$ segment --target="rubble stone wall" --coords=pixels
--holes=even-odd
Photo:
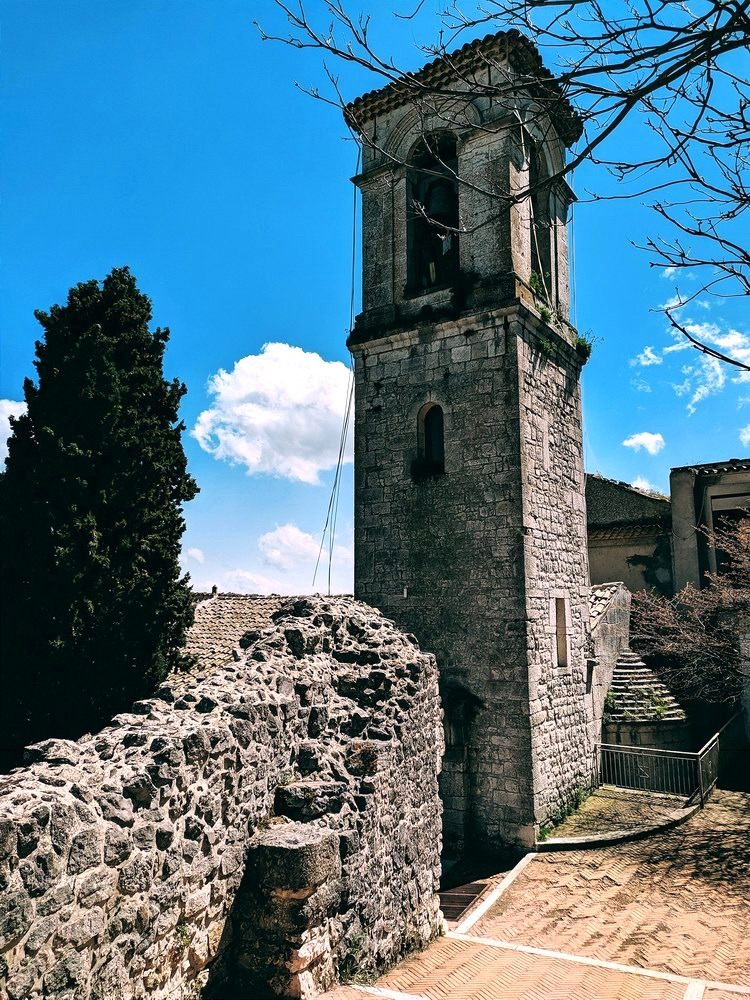
[[[254,980],[254,994],[313,996],[346,971],[371,971],[396,961],[409,948],[426,943],[439,929],[438,889],[441,821],[437,784],[442,737],[435,661],[377,613],[353,600],[313,598],[285,605],[263,633],[247,633],[233,662],[204,673],[174,677],[99,734],[74,742],[50,740],[29,750],[30,765],[0,778],[0,996],[21,1000],[45,997],[103,1000],[198,996],[210,976],[209,995],[224,996],[244,977]]]

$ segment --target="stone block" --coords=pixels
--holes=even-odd
[[[248,869],[252,878],[265,890],[281,889],[298,890],[312,890],[340,872],[340,861],[337,835],[329,831],[312,828],[301,823],[288,823],[273,826],[254,835],[249,844]]]
[[[275,814],[306,821],[331,813],[336,813],[341,810],[347,790],[346,782],[315,780],[305,780],[278,787],[275,794]]]
[[[102,859],[103,842],[102,831],[94,828],[81,831],[72,839],[69,851],[67,867],[67,874],[72,875],[79,874],[100,863]]]
[[[14,892],[0,896],[0,949],[4,950],[19,940],[31,926],[34,912],[34,907],[24,892]]]

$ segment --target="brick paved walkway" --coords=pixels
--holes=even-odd
[[[370,985],[345,986],[326,994],[326,1000],[459,1000],[734,1000],[750,991],[750,794],[717,791],[707,807],[681,827],[643,841],[593,850],[534,856],[494,906],[464,934],[452,932]]]
[[[705,809],[677,829],[639,841],[586,851],[544,855],[535,858],[488,914],[471,929],[473,934],[704,979],[750,985],[750,794],[716,791]]]
[[[642,829],[666,823],[682,817],[689,811],[682,799],[664,795],[656,795],[607,786],[603,786],[595,791],[574,814],[552,830],[550,839],[608,834],[616,831]]]

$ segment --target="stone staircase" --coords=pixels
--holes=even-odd
[[[605,703],[605,717],[608,723],[678,721],[687,719],[685,713],[671,692],[652,670],[645,665],[639,654],[626,650],[619,655],[613,674],[613,679]]]

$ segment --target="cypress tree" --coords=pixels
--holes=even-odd
[[[0,741],[12,761],[23,745],[51,736],[73,738],[102,726],[114,714],[144,696],[182,660],[180,650],[194,613],[188,577],[182,577],[178,561],[184,525],[182,504],[195,496],[198,487],[187,471],[178,408],[186,386],[163,378],[163,358],[170,331],[150,328],[151,304],[127,268],[120,268],[102,282],[88,281],[70,289],[66,305],[35,313],[45,335],[36,345],[37,382],[24,381],[27,412],[13,421],[6,470],[0,477],[0,586],[2,593]]]

